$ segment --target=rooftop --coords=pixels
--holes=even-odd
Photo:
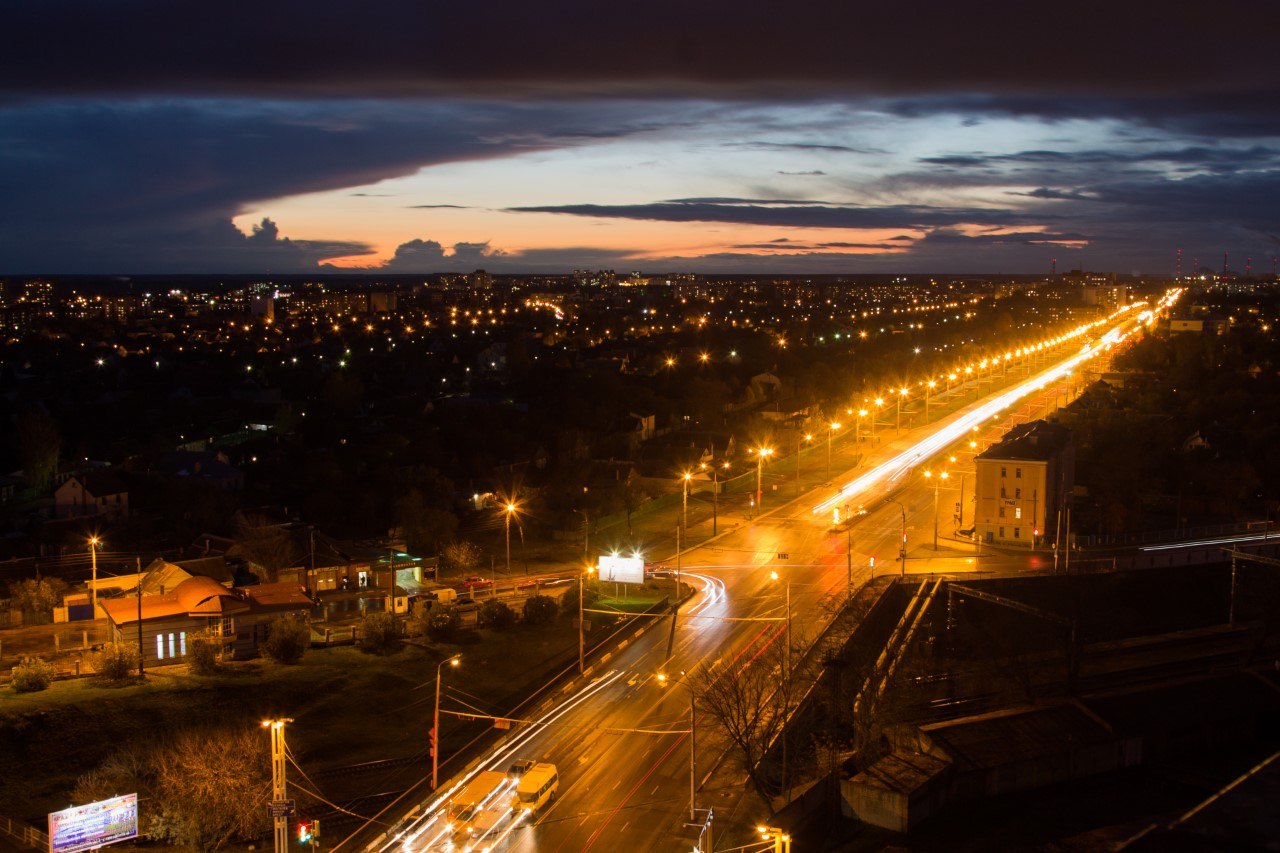
[[[1041,420],[1037,420],[1017,426],[1005,433],[1001,441],[978,455],[977,459],[1046,461],[1064,449],[1071,442],[1072,434],[1070,429],[1062,425]]]

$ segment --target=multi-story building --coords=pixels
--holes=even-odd
[[[1074,487],[1074,444],[1071,430],[1059,424],[1039,420],[1014,427],[1000,441],[976,457],[975,518],[975,534],[981,542],[999,545],[1034,547],[1045,541],[1054,542],[1059,522],[1059,515]]]

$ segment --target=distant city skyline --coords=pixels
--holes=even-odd
[[[212,9],[167,10],[146,2],[25,5],[7,14],[27,37],[1,58],[0,274],[408,272],[560,273],[576,268],[759,274],[930,272],[1029,274],[1078,268],[1158,275],[1198,265],[1218,269],[1227,250],[1234,270],[1269,273],[1280,243],[1275,200],[1280,193],[1280,86],[1263,48],[1170,51],[1183,38],[1205,46],[1267,30],[1277,12],[1228,3],[1209,20],[1192,22],[1088,3],[1063,20],[1006,3],[916,16],[867,6],[814,16],[713,2],[695,11],[662,3],[634,21],[572,2],[538,10],[508,2],[427,12],[409,4],[375,17],[338,3],[284,4],[245,21]],[[63,41],[54,58],[43,54],[41,33]]]

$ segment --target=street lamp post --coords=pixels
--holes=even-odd
[[[682,526],[687,529],[687,511],[689,487],[692,477],[691,472],[685,472],[682,476]]]
[[[585,636],[584,613],[584,589],[586,581],[595,571],[594,566],[587,566],[583,573],[579,577],[579,589],[578,602],[579,606],[578,631],[579,671],[581,675],[585,674]]]
[[[789,576],[785,582],[785,634],[784,661],[783,665],[785,682],[782,734],[782,768],[783,784],[789,795],[788,774],[788,752],[786,730],[789,714],[790,689],[791,677],[791,654],[792,620],[791,597],[790,592],[791,582]],[[772,570],[770,576],[772,580],[780,580],[780,575],[776,570]]]
[[[284,733],[285,725],[293,721],[290,717],[272,720],[262,720],[262,727],[269,729],[271,741],[272,794],[274,803],[284,803],[287,798],[286,767],[286,749]],[[288,818],[283,810],[273,813],[273,833],[275,853],[289,853]]]
[[[800,492],[801,486],[800,482],[802,441],[806,443],[812,442],[814,436],[810,433],[807,433],[802,436],[797,435],[796,452],[796,484],[795,489],[797,496]]]
[[[97,619],[96,599],[97,581],[97,563],[96,556],[98,547],[101,543],[98,537],[95,535],[89,538],[88,543],[90,547],[91,557],[91,570],[92,574],[90,591],[91,607],[91,619]]]
[[[505,508],[505,534],[506,556],[506,572],[509,577],[511,572],[510,557],[510,527],[511,519],[516,509],[514,503],[509,502]]]
[[[686,681],[686,686],[689,690],[690,706],[689,710],[690,718],[690,749],[689,768],[690,792],[689,819],[690,823],[696,822],[696,695],[694,689],[687,681],[690,674],[682,671],[680,681]],[[665,673],[658,673],[656,679],[660,687],[666,687],[669,680]]]
[[[905,577],[906,545],[907,540],[906,527],[906,517],[905,506],[899,501],[889,498],[883,498],[884,502],[896,504],[901,510],[901,537],[899,559],[901,566],[901,575]]]
[[[941,471],[939,475],[935,480],[931,471],[927,470],[924,473],[924,478],[934,480],[934,490],[935,494],[934,509],[933,540],[933,547],[936,553],[938,546],[938,515],[939,493],[942,482],[948,479],[949,475],[947,471]]]
[[[758,516],[762,507],[762,471],[763,461],[766,456],[772,455],[773,451],[772,448],[766,448],[762,447],[757,449],[757,479],[756,502],[756,512]]]
[[[900,432],[901,426],[901,403],[908,393],[908,389],[906,387],[899,389],[896,402],[896,424],[895,431],[896,433]]]
[[[441,661],[437,666],[434,707],[433,724],[431,736],[432,768],[432,791],[438,787],[438,760],[440,745],[440,737],[439,724],[442,669],[445,664],[455,667],[459,665],[461,654],[457,654],[452,657]]]
[[[758,826],[757,829],[763,842],[773,842],[772,853],[791,853],[791,837],[781,829],[776,827]]]
[[[872,417],[872,437],[876,436],[877,421],[879,416],[879,410],[884,406],[884,400],[880,397],[874,398],[874,403],[876,407],[876,410]]]
[[[829,426],[827,446],[827,456],[826,477],[829,482],[831,473],[832,443],[833,436],[836,430],[840,429],[842,425],[837,422],[831,422]]]
[[[936,386],[936,380],[931,379],[926,382],[926,394],[925,398],[926,406],[926,422],[928,422],[930,418],[930,393]]]

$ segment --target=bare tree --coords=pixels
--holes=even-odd
[[[742,762],[753,788],[768,804],[777,790],[763,763],[773,744],[782,733],[787,710],[792,706],[792,680],[784,675],[785,647],[785,630],[769,633],[762,647],[754,652],[747,650],[737,660],[692,671],[688,678],[698,708],[711,716],[729,739]]]
[[[252,840],[270,831],[265,804],[271,798],[268,740],[257,725],[224,729],[190,729],[158,744],[128,746],[108,758],[99,768],[78,778],[74,796],[78,802],[87,802],[135,789],[148,803],[140,828],[148,837],[187,849],[216,850],[233,841]]]
[[[441,555],[448,568],[465,574],[475,569],[479,564],[482,554],[480,548],[467,540],[458,540],[451,543],[444,548]]]

